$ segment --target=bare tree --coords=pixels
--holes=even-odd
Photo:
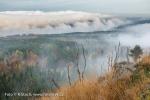
[[[76,54],[76,63],[78,75],[80,81],[82,81],[84,78],[84,76],[86,68],[87,65],[85,64],[87,63],[85,53],[85,49],[83,45],[84,44],[81,44],[82,52],[83,57],[84,61],[83,71],[81,73],[79,66],[79,58],[80,50],[76,42],[77,53]]]
[[[82,44],[82,50],[84,61],[84,67],[82,73],[82,79],[84,79],[84,76],[86,68],[86,59],[84,46]]]
[[[49,79],[49,80],[52,84],[53,85],[58,89],[60,89],[60,87],[58,83],[57,83],[55,79],[55,74],[57,73],[53,72],[50,72],[52,71],[46,70],[48,71]],[[52,86],[51,89],[52,91]]]
[[[129,60],[129,48],[127,47],[127,48],[126,56],[127,60],[128,65],[130,61]]]
[[[78,75],[79,80],[81,81],[82,80],[81,77],[81,73],[79,67],[79,48],[76,42],[77,53],[76,54],[76,64]]]
[[[113,66],[113,57],[112,56],[108,56],[108,72]]]
[[[115,57],[114,62],[115,64],[118,60],[120,51],[120,41],[117,47],[115,47]]]
[[[68,76],[69,84],[71,87],[71,80],[70,73],[70,69],[71,65],[70,64],[67,66]]]
[[[53,77],[52,80],[51,80],[57,89],[60,89],[60,87],[56,82]]]

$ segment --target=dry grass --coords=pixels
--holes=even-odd
[[[150,64],[150,56],[144,56],[141,61],[140,63],[143,64]]]
[[[49,98],[43,97],[42,100],[133,100],[131,96],[127,92],[128,87],[129,89],[128,85],[130,84],[126,84],[127,82],[127,80],[126,79],[122,80],[118,80],[116,81],[108,75],[107,74],[107,79],[103,80],[102,82],[94,81],[89,81],[77,82],[74,86],[61,88],[58,92],[63,93],[64,96],[62,97],[57,97]]]
[[[145,99],[141,99],[143,94],[145,95],[144,93],[147,88],[150,88],[150,80],[149,78],[145,76],[144,72],[142,71],[139,73],[141,77],[140,81],[136,82],[133,82],[133,80],[131,77],[131,76],[124,77],[123,79],[118,79],[114,78],[115,74],[113,70],[111,70],[111,71],[105,74],[104,79],[103,77],[100,81],[96,81],[99,79],[95,79],[95,81],[90,81],[84,80],[81,82],[77,82],[76,84],[69,87],[63,87],[60,89],[56,91],[59,93],[63,93],[64,96],[60,97],[50,97],[52,98],[46,97],[42,97],[42,100],[146,100],[150,100],[150,98],[146,97],[143,98]],[[150,57],[148,56],[142,59],[140,63],[140,64],[144,65],[142,64],[150,65]],[[148,67],[150,67],[149,65]],[[149,93],[148,95],[150,95]]]
[[[58,92],[63,93],[64,96],[63,97],[59,97],[47,98],[45,97],[41,99],[43,100],[50,100],[48,99],[53,100],[100,100],[98,99],[100,95],[99,96],[100,91],[100,87],[97,85],[100,85],[96,82],[86,81],[82,81],[84,82],[78,82],[74,85],[70,87],[64,87],[59,90],[58,91]]]

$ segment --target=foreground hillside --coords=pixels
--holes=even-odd
[[[0,96],[0,100],[150,100],[150,55],[146,55],[140,47],[141,46],[136,46],[127,53],[127,59],[120,61],[119,58],[119,51],[120,43],[118,47],[115,52],[116,52],[115,59],[112,57],[109,58],[108,65],[108,70],[104,73],[99,76],[95,77],[95,73],[93,71],[93,77],[89,78],[85,72],[88,64],[86,58],[84,48],[81,50],[83,54],[84,61],[83,65],[83,71],[79,69],[79,64],[78,60],[79,52],[77,52],[78,55],[73,58],[71,56],[77,49],[65,49],[64,43],[71,47],[73,43],[69,44],[67,42],[63,42],[63,44],[56,42],[59,44],[48,44],[51,45],[49,49],[52,52],[49,56],[47,67],[41,66],[42,64],[46,64],[46,62],[39,63],[44,59],[39,59],[41,52],[36,51],[37,49],[30,50],[22,49],[12,50],[8,52],[2,53],[0,60],[0,89],[1,93]],[[48,64],[53,61],[54,65],[59,63],[56,61],[61,59],[65,59],[71,61],[76,61],[76,66],[74,69],[71,64],[69,64],[61,69],[61,70],[57,70],[58,67],[48,66],[52,64]],[[71,75],[71,71],[75,72],[77,80],[73,80],[74,75],[75,74]],[[61,71],[66,68],[63,74]],[[55,59],[49,59],[53,57]],[[50,96],[46,95],[50,93]],[[65,81],[64,83],[61,81]]]
[[[57,90],[57,93],[62,93],[63,95],[64,96],[54,97],[43,97],[40,99],[45,100],[150,100],[150,60],[150,56],[144,56],[146,57],[142,57],[142,59],[132,66],[136,69],[133,70],[127,69],[130,74],[126,75],[119,75],[119,71],[122,69],[118,70],[116,70],[115,66],[112,67],[110,71],[108,71],[105,75],[100,77],[101,78],[90,80],[92,81],[86,80],[82,80],[77,82],[71,86],[67,87],[63,87]]]

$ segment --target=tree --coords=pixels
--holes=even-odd
[[[129,54],[132,58],[133,56],[133,58],[135,62],[140,58],[143,53],[143,51],[139,45],[137,45],[132,49],[130,50],[130,54]]]

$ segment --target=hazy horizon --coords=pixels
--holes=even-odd
[[[33,0],[6,0],[4,1],[0,0],[0,11],[33,11],[37,10],[42,11],[64,11],[68,10],[79,11],[93,12],[102,13],[124,14],[133,14],[131,15],[137,14],[150,15],[150,5],[149,7],[150,1],[148,0],[123,0],[125,1],[117,0],[85,0],[74,0],[76,1],[70,0],[54,0],[56,1],[48,0],[37,0],[39,1]]]

